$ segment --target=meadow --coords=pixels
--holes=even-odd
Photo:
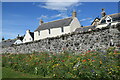
[[[9,68],[15,71],[21,72],[24,73],[39,76],[41,76],[41,78],[68,78],[83,79],[94,80],[92,79],[99,80],[119,80],[120,78],[120,62],[120,51],[115,50],[115,48],[113,47],[110,48],[103,51],[99,50],[96,51],[94,50],[91,51],[89,50],[85,52],[76,53],[72,51],[68,50],[62,51],[64,52],[57,54],[59,53],[47,52],[34,52],[30,54],[13,54],[11,53],[7,54],[2,54],[2,67],[5,68]]]

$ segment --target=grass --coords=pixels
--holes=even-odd
[[[37,75],[33,75],[26,73],[15,71],[9,68],[7,68],[3,67],[2,70],[2,78],[43,78],[41,76]]]

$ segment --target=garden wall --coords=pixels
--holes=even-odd
[[[33,42],[17,45],[12,45],[14,46],[4,48],[2,49],[2,53],[31,53],[35,51],[38,52],[44,51],[55,52],[60,52],[64,50],[71,50],[79,52],[88,50],[91,49],[89,50],[103,49],[103,51],[106,47],[107,48],[111,46],[119,46],[120,42],[119,39],[120,41],[120,33],[119,33],[120,31],[116,28],[108,28],[104,29],[98,30],[93,30],[89,32],[78,32],[70,34],[63,35],[59,37],[49,38]],[[116,26],[115,26],[113,27],[118,27]]]

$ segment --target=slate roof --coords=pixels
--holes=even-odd
[[[96,17],[92,23],[91,22],[91,26],[95,21],[96,19],[100,20],[100,18]]]
[[[12,45],[16,40],[17,39],[8,39],[10,40],[5,40],[0,43],[1,45],[2,43],[2,47],[8,47]]]
[[[78,28],[74,31],[77,32],[85,32],[89,30],[90,29],[94,29],[96,27],[94,26],[86,26]]]
[[[54,21],[46,23],[42,23],[35,31],[44,30],[53,28],[57,28],[66,26],[70,26],[69,25],[73,19],[72,17],[68,18],[67,18]]]
[[[34,41],[34,32],[30,32],[30,34]]]
[[[105,19],[107,18],[105,17],[110,16],[111,17],[113,21],[120,21],[120,13],[118,13],[114,14],[108,15],[102,18],[101,22],[99,23],[101,24],[103,24],[107,21]]]
[[[19,36],[21,37],[18,37],[16,38],[22,41],[24,37],[25,36]]]

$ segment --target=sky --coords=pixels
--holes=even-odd
[[[72,15],[72,11],[76,11],[77,13],[77,17],[81,25],[86,26],[87,26],[91,25],[92,21],[97,17],[101,18],[101,9],[104,7],[107,15],[111,14],[118,13],[118,3],[116,2],[79,2],[79,0],[75,0],[75,2],[49,2],[51,0],[48,0],[48,2],[47,1],[45,2],[3,2],[2,5],[2,36],[6,39],[12,39],[16,38],[18,34],[21,36],[25,34],[28,29],[33,32],[36,30],[39,25],[39,21],[41,18],[44,22],[48,22],[65,18],[73,16]]]

